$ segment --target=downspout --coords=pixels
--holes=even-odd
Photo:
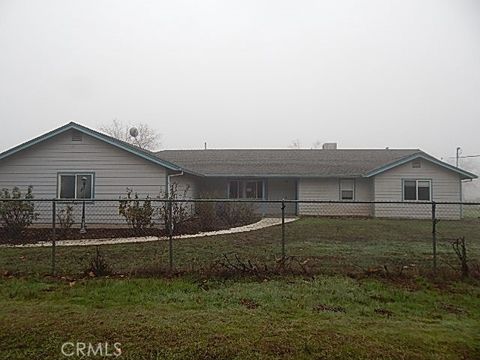
[[[185,172],[181,171],[179,173],[171,174],[167,175],[167,197],[171,196],[170,195],[171,179],[173,177],[183,176]]]

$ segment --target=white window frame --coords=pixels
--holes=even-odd
[[[402,201],[407,202],[425,202],[423,201],[431,202],[433,197],[432,184],[432,180],[430,179],[402,179]],[[407,181],[415,182],[415,193],[416,199],[414,200],[409,200],[405,199],[405,182],[409,182]],[[429,199],[427,200],[419,200],[419,182],[428,182],[429,184]]]
[[[263,179],[229,179],[227,185],[227,190],[228,198],[231,199],[240,199],[257,200],[261,200],[265,199],[265,180]],[[261,183],[261,185],[262,197],[248,198],[246,196],[246,183],[247,183],[250,182]],[[239,185],[238,193],[239,197],[235,198],[230,197],[230,186],[232,182],[237,182]],[[258,187],[257,189],[257,195],[258,193]]]
[[[58,173],[57,178],[57,198],[64,200],[82,200],[85,198],[77,197],[77,191],[78,177],[87,176],[91,176],[91,186],[90,191],[91,197],[84,199],[86,200],[90,200],[94,199],[95,193],[94,194],[95,182],[95,173],[89,172],[61,172],[63,173]],[[62,176],[75,176],[74,187],[74,198],[60,198],[61,188],[61,180]]]
[[[356,182],[354,178],[340,178],[339,181],[339,199],[342,201],[355,201],[356,191]],[[343,199],[342,194],[343,190],[348,191],[352,191],[352,199]],[[344,188],[341,183],[345,181],[351,181],[352,185],[351,188]]]

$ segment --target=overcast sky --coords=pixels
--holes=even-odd
[[[115,118],[128,122],[146,122],[163,133],[163,148],[201,148],[206,140],[210,148],[285,148],[297,137],[307,149],[316,141],[337,141],[342,148],[375,148],[379,147],[420,148],[439,157],[454,156],[456,146],[462,146],[464,154],[480,154],[480,0],[414,0],[246,1],[197,1],[12,1],[0,0],[0,116],[1,126],[0,151],[73,120],[94,128]]]

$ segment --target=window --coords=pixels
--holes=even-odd
[[[354,200],[354,188],[355,183],[353,179],[341,179],[340,182],[340,199],[343,200]]]
[[[58,178],[58,197],[62,199],[93,199],[93,174],[60,174]]]
[[[241,197],[240,185],[240,181],[230,181],[229,186],[229,198],[233,199],[237,199]]]
[[[229,198],[234,199],[246,198],[249,199],[263,199],[263,180],[249,180],[247,181],[233,180],[229,182],[229,188],[228,192],[229,194]]]
[[[259,199],[263,198],[263,182],[261,181],[249,181],[245,182],[245,197],[248,199]]]
[[[403,200],[408,201],[431,201],[431,180],[404,180],[403,185]]]

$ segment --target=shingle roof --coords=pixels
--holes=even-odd
[[[242,149],[237,150],[231,149],[225,150],[165,150],[156,153],[158,157],[178,165],[183,168],[207,176],[284,176],[317,177],[362,176],[373,170],[408,156],[422,152],[417,149],[338,149],[334,150],[300,149],[250,150]]]

